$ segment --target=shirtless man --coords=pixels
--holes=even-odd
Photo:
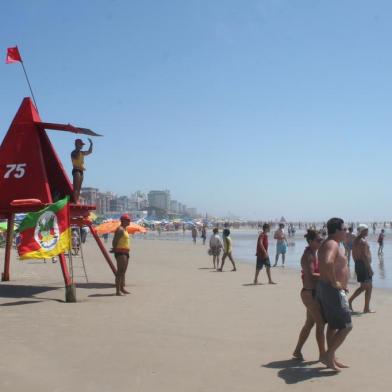
[[[347,263],[347,259],[342,251],[339,247],[339,243],[344,241],[346,237],[346,230],[343,219],[337,218],[332,218],[327,223],[327,228],[328,236],[321,246],[318,252],[319,268],[320,275],[316,290],[317,299],[319,300],[324,318],[328,326],[326,335],[328,348],[322,361],[327,367],[337,371],[341,368],[347,367],[336,360],[335,353],[352,329],[351,314],[346,296],[349,273]]]
[[[285,260],[285,256],[287,249],[287,245],[288,245],[286,237],[283,228],[284,230],[284,224],[280,222],[279,227],[275,232],[274,235],[274,239],[278,240],[277,241],[276,246],[276,253],[275,262],[273,266],[274,267],[276,267],[278,262],[279,256],[281,253],[282,257],[282,266],[284,266]]]
[[[89,149],[86,151],[82,151],[83,146],[85,143],[80,139],[75,139],[75,149],[71,152],[71,157],[73,168],[72,172],[73,180],[73,198],[74,203],[78,203],[79,198],[84,176],[85,167],[84,166],[84,156],[92,154],[93,145],[92,140],[88,138],[90,145]]]
[[[358,234],[353,243],[353,257],[355,264],[355,271],[357,276],[357,280],[360,284],[360,286],[353,294],[349,300],[350,309],[352,310],[352,303],[356,297],[358,297],[363,292],[365,292],[365,298],[364,313],[372,313],[369,308],[372,290],[372,281],[373,271],[371,267],[371,255],[368,243],[366,239],[368,232],[368,226],[364,224],[360,224],[358,227]]]

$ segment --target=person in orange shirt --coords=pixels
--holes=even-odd
[[[129,235],[127,231],[127,227],[130,223],[131,219],[130,219],[129,215],[125,214],[120,217],[120,226],[116,229],[113,240],[112,244],[113,250],[117,264],[117,272],[115,280],[116,290],[116,295],[120,296],[123,294],[130,294],[125,288],[125,276],[127,269],[129,261],[130,243]]]

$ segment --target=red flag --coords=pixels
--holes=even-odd
[[[22,58],[21,57],[17,46],[13,47],[11,47],[7,49],[6,64],[17,62],[22,62]]]

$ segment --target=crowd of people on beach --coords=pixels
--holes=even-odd
[[[319,361],[336,372],[348,366],[336,359],[336,352],[352,329],[353,301],[364,292],[365,296],[363,313],[372,313],[370,306],[373,271],[371,265],[372,258],[368,242],[369,226],[357,223],[355,235],[353,223],[348,228],[341,218],[331,218],[320,231],[311,226],[307,227],[305,237],[307,244],[301,259],[301,269],[302,287],[300,296],[306,311],[306,320],[299,334],[298,341],[293,353],[293,358],[303,361],[302,349],[313,327],[316,329],[316,337],[319,353]],[[131,218],[125,214],[120,218],[121,224],[114,234],[113,243],[113,252],[117,262],[116,295],[129,294],[125,288],[125,274],[128,266],[130,246],[129,238],[126,228]],[[233,254],[233,244],[228,224],[223,230],[221,239],[218,227],[213,228],[208,245],[208,253],[212,258],[213,269],[222,273],[227,258],[231,263],[233,272],[237,270]],[[271,275],[271,265],[269,253],[269,233],[272,225],[264,223],[258,236],[256,246],[256,266],[253,284],[259,284],[259,272],[264,268],[270,285],[276,284]],[[276,241],[275,261],[272,267],[276,267],[280,260],[284,268],[288,242],[284,229],[286,224],[280,223],[272,236]],[[357,280],[360,285],[348,299],[349,264],[351,257],[354,261]],[[382,228],[377,240],[379,246],[378,253],[382,255],[385,232]],[[203,225],[200,236],[205,245],[207,237],[207,227]],[[196,243],[198,235],[197,227],[191,229],[192,241]]]
[[[306,321],[300,332],[297,344],[293,353],[293,358],[303,361],[302,349],[313,327],[316,326],[316,339],[319,351],[319,360],[329,368],[337,371],[348,366],[337,360],[336,351],[342,344],[352,328],[351,315],[353,311],[353,302],[360,294],[365,293],[364,313],[371,313],[370,302],[372,291],[372,281],[373,271],[371,265],[371,254],[367,239],[369,228],[364,224],[357,224],[357,232],[355,236],[353,224],[347,227],[341,218],[332,218],[325,225],[321,231],[313,227],[308,228],[305,237],[308,244],[303,253],[301,260],[301,269],[302,287],[300,297],[306,309]],[[232,272],[237,270],[232,255],[232,244],[229,228],[224,228],[222,241],[219,235],[219,228],[214,228],[210,240],[208,253],[213,257],[213,268],[221,272],[227,256],[233,264]],[[260,271],[265,267],[267,278],[269,284],[277,284],[272,280],[270,258],[268,252],[268,234],[270,230],[270,223],[264,223],[257,240],[256,251],[256,268],[253,283],[257,285]],[[288,242],[284,231],[285,223],[280,223],[273,236],[276,241],[276,250],[274,267],[278,266],[279,256],[284,266]],[[349,262],[351,255],[354,261],[357,280],[360,285],[348,299]],[[383,251],[384,229],[382,229],[377,241],[379,245],[379,254]],[[220,250],[223,250],[222,262],[219,266]],[[328,327],[324,333],[326,323]]]

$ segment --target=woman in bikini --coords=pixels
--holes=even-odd
[[[306,308],[306,321],[300,332],[298,342],[293,354],[293,357],[300,360],[304,360],[302,353],[302,348],[308,337],[314,325],[316,324],[316,340],[318,345],[320,360],[324,357],[325,351],[324,326],[325,324],[321,314],[320,306],[315,297],[316,282],[319,277],[318,263],[317,256],[317,252],[320,247],[323,240],[321,237],[319,232],[313,229],[308,229],[307,234],[305,235],[308,245],[305,249],[301,261],[303,287],[301,291],[301,299]]]

